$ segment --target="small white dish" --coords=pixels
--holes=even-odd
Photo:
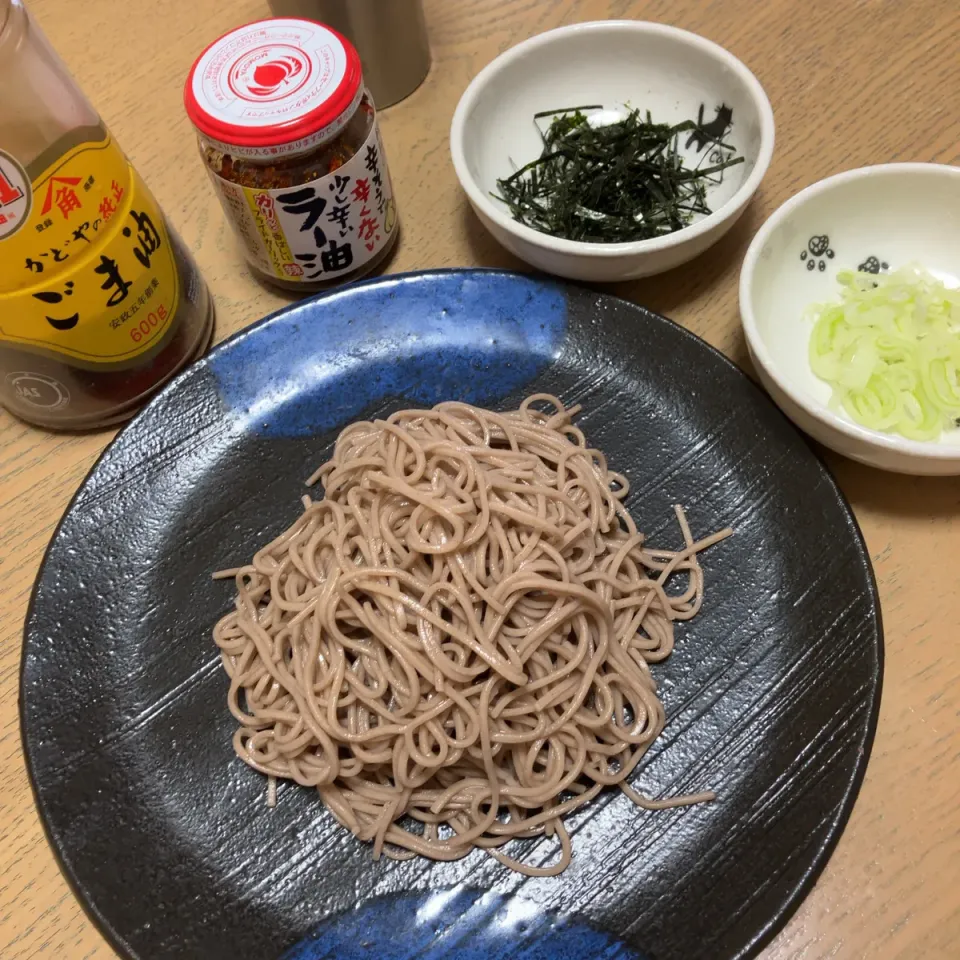
[[[807,351],[813,323],[802,316],[808,304],[839,299],[837,272],[842,268],[894,269],[916,261],[949,286],[960,286],[960,168],[922,162],[862,167],[816,182],[785,203],[762,226],[747,251],[740,275],[740,311],[749,352],[761,381],[785,413],[810,436],[845,456],[885,470],[922,475],[960,475],[960,429],[949,430],[937,441],[921,442],[864,428],[828,405],[832,389],[811,371]]]
[[[774,145],[774,120],[769,101],[755,76],[734,56],[713,42],[686,31],[656,23],[611,20],[576,24],[549,31],[525,41],[496,58],[474,78],[460,100],[451,126],[451,151],[457,175],[478,218],[504,247],[537,268],[568,278],[591,281],[617,281],[659,273],[682,264],[707,249],[735,224],[769,167]],[[725,138],[746,161],[725,171],[722,183],[709,189],[708,200],[713,213],[670,235],[649,240],[615,244],[584,243],[549,236],[513,220],[506,205],[492,197],[498,181],[541,154],[542,146],[533,118],[537,112],[583,105],[600,103],[611,110],[626,107],[649,110],[655,122],[675,123],[698,117],[702,107],[704,123],[710,123],[722,106],[732,109],[732,127]],[[701,158],[695,142],[685,152],[688,164]]]

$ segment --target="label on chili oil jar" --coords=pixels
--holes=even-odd
[[[331,174],[294,186],[278,189],[250,188],[211,174],[226,213],[249,257],[265,272],[287,280],[315,283],[353,272],[378,255],[390,239],[397,222],[396,206],[378,129],[375,124],[357,153]]]
[[[175,316],[181,295],[179,273],[163,217],[154,199],[108,133],[98,140],[90,139],[94,130],[78,131],[73,144],[57,150],[54,157],[42,157],[26,170],[10,155],[0,150],[0,341],[68,357],[83,367],[122,364],[143,354],[160,341]]]

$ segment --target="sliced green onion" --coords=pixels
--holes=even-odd
[[[933,440],[960,422],[960,289],[949,288],[915,263],[888,275],[841,270],[836,277],[841,289],[839,302],[812,305],[804,314],[813,321],[808,354],[812,372],[832,386],[831,409],[843,409],[854,421],[874,430],[898,433],[913,440]]]

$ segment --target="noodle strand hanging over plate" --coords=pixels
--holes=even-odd
[[[698,553],[730,534],[727,529],[695,542],[681,508],[675,509],[686,546],[677,552],[650,548],[623,505],[629,487],[571,421],[579,409],[542,394],[527,398],[516,411],[496,413],[454,401],[347,426],[338,437],[332,458],[308,482],[323,484],[324,499],[304,498],[304,514],[245,566],[222,574],[237,579],[236,606],[213,631],[231,682],[228,705],[240,724],[233,741],[239,757],[270,778],[270,801],[275,802],[275,777],[315,787],[335,818],[380,855],[455,860],[482,846],[507,865],[529,875],[555,875],[570,863],[572,845],[562,820],[609,785],[617,784],[640,806],[659,808],[713,798],[710,793],[650,802],[625,782],[664,724],[664,712],[648,664],[670,656],[675,622],[695,616],[704,596]],[[511,840],[543,834],[559,838],[560,858],[546,867],[522,864],[496,849]],[[686,578],[679,591],[665,589],[673,577]]]

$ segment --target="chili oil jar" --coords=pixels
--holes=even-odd
[[[373,101],[364,87],[359,56],[347,39],[322,24],[299,18],[276,18],[248,24],[221,37],[202,53],[188,75],[184,96],[187,113],[197,130],[201,154],[226,215],[251,267],[261,278],[290,290],[309,292],[355,280],[378,267],[390,254],[399,233],[396,207]]]
[[[97,428],[129,417],[156,388],[208,347],[213,329],[213,302],[191,256],[167,222],[151,194],[19,0],[0,0],[0,403],[23,420],[54,429]]]

